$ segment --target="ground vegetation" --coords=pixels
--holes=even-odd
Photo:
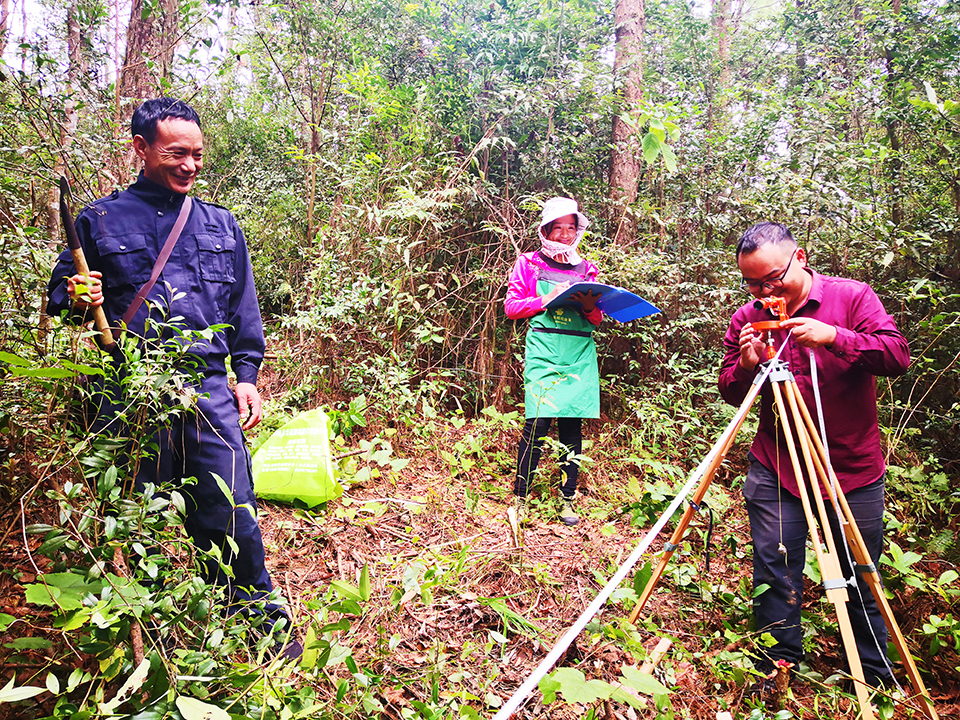
[[[646,1],[629,104],[622,99],[614,4],[582,0],[434,0],[400,5],[379,0],[256,3],[144,2],[142,58],[124,48],[129,7],[89,0],[49,0],[40,16],[3,11],[0,116],[0,526],[5,563],[0,579],[1,714],[10,717],[333,717],[362,715],[413,718],[488,716],[508,697],[651,526],[732,415],[715,391],[721,339],[730,315],[743,302],[731,250],[742,230],[762,218],[789,224],[819,270],[870,282],[907,336],[915,362],[905,377],[877,382],[889,472],[887,551],[881,561],[888,593],[943,717],[957,716],[960,637],[957,525],[960,256],[960,6],[955,2],[818,0],[767,6],[717,2],[711,12],[674,0]],[[84,430],[83,379],[110,371],[84,334],[45,315],[44,287],[61,241],[50,202],[60,173],[68,175],[78,204],[122,186],[134,171],[122,120],[139,95],[174,94],[193,102],[204,120],[207,155],[198,195],[232,209],[248,238],[268,334],[268,359],[261,377],[268,417],[252,444],[302,410],[323,405],[332,417],[343,497],[315,510],[264,505],[269,561],[309,648],[299,666],[271,661],[271,638],[218,610],[219,590],[203,585],[179,522],[177,493],[131,496],[128,447]],[[811,584],[806,611],[811,665],[779,708],[764,707],[746,694],[761,637],[750,626],[749,538],[739,493],[747,445],[741,442],[724,465],[709,499],[715,518],[709,571],[703,559],[707,518],[695,524],[648,611],[635,627],[625,622],[642,574],[618,593],[524,710],[528,716],[685,717],[854,717],[856,706],[842,689],[836,624]],[[541,201],[558,194],[576,197],[595,222],[583,245],[608,282],[629,287],[663,309],[655,318],[600,329],[602,419],[587,424],[581,526],[569,530],[556,524],[555,464],[544,461],[523,543],[513,543],[505,518],[522,395],[523,325],[503,317],[504,280],[518,253],[531,249]],[[145,352],[127,347],[138,403],[129,423],[135,429],[191,402],[182,378],[195,370],[171,347]],[[626,200],[610,183],[614,125],[630,129],[637,192]],[[674,641],[652,684],[632,674],[662,636]],[[877,700],[883,717],[919,717],[893,693]]]

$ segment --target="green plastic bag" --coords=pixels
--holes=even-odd
[[[302,413],[277,430],[262,444],[253,457],[252,463],[256,496],[260,498],[284,502],[301,501],[310,508],[338,497],[344,492],[335,477],[331,459],[328,418],[321,408]]]

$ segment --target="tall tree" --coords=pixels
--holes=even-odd
[[[711,17],[711,27],[717,48],[717,58],[719,66],[719,88],[725,88],[729,85],[730,71],[730,56],[732,39],[736,29],[737,18],[732,15],[733,0],[714,0]]]
[[[6,45],[6,38],[9,31],[11,12],[11,0],[0,0],[0,57],[4,53]]]
[[[639,151],[636,125],[623,117],[638,112],[642,96],[642,46],[645,27],[645,0],[617,0],[615,11],[615,31],[616,41],[614,67],[615,78],[621,82],[621,106],[613,121],[610,163],[610,197],[618,213],[608,231],[620,245],[632,241],[634,232],[633,225],[629,212],[637,197],[640,170]]]
[[[153,3],[142,0],[132,0],[130,18],[127,28],[125,59],[120,73],[119,92],[121,100],[144,99],[149,94],[163,87],[163,80],[169,80],[174,51],[178,41],[177,30],[179,15],[178,0],[163,0]]]
[[[123,134],[136,106],[142,100],[161,93],[169,83],[174,53],[178,42],[179,5],[178,0],[132,0],[129,23],[126,32],[126,48],[116,92],[116,133]],[[131,145],[115,169],[117,182],[126,184],[133,159],[133,151]]]
[[[898,38],[901,31],[900,16],[901,4],[900,0],[894,0],[892,6],[892,20],[895,31],[886,44],[884,56],[885,88],[888,105],[885,121],[886,138],[890,149],[889,168],[890,218],[894,227],[898,228],[904,221],[902,175],[903,163],[899,122],[896,108],[903,105],[902,99],[898,98],[900,79],[898,68]]]

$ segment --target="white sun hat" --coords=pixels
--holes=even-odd
[[[561,197],[555,197],[545,202],[542,212],[542,217],[538,229],[538,234],[541,240],[546,239],[543,233],[543,226],[559,218],[569,215],[577,215],[577,229],[576,246],[582,238],[586,228],[591,221],[583,214],[579,210],[577,202],[573,199]]]

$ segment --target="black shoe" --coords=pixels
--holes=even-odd
[[[769,677],[762,677],[758,679],[750,686],[746,692],[747,697],[756,698],[761,700],[773,696],[777,689],[775,677],[771,676]]]
[[[758,698],[765,701],[769,700],[780,701],[789,688],[793,672],[794,664],[783,660],[776,660],[774,664],[774,669],[768,674],[758,679],[750,688],[747,693],[748,697]]]

